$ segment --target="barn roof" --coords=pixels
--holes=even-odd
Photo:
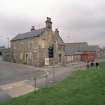
[[[83,51],[96,52],[99,48],[99,46],[95,45],[91,45],[87,46],[87,47],[83,49]]]
[[[85,42],[82,42],[78,43],[65,43],[65,55],[69,55],[67,56],[72,55],[77,55],[82,53],[83,52],[87,52],[85,51],[92,52],[96,52],[99,47],[100,46],[94,45],[89,45]]]
[[[85,42],[81,42],[79,43],[65,43],[65,55],[73,55],[80,54],[83,49],[89,45]]]

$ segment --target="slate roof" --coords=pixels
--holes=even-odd
[[[88,46],[89,45],[85,42],[81,42],[79,43],[65,43],[65,55],[76,55],[81,53],[81,50]]]
[[[99,48],[99,46],[95,45],[92,46],[92,45],[89,46],[83,49],[83,51],[96,52]]]
[[[41,36],[39,35],[43,32],[44,32],[45,29],[43,28],[41,29],[35,30],[28,32],[20,34],[19,34],[10,41],[13,41],[20,40],[29,38]]]
[[[26,39],[34,37],[39,37],[42,33],[43,32],[45,31],[45,28],[40,28],[42,29],[35,30],[28,32],[20,34],[19,34],[10,41],[14,41],[19,40]],[[62,39],[59,34],[57,35],[56,36],[58,43],[58,44],[63,45],[64,45],[64,43]]]
[[[90,52],[96,52],[99,47],[94,45],[95,46],[90,46],[92,45],[88,46],[88,44],[85,42],[82,42],[78,43],[65,43],[65,54],[66,56],[75,55],[82,54],[82,53],[87,51]]]

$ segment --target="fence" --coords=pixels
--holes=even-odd
[[[56,83],[56,81],[62,80],[66,77],[70,75],[70,71],[71,72],[78,69],[82,69],[86,68],[86,64],[82,64],[78,65],[74,65],[71,69],[69,68],[73,65],[68,66],[56,67],[53,66],[49,68],[49,67],[46,69],[44,69],[42,70],[43,74],[43,76],[42,74],[39,78],[39,76],[37,77],[33,77],[32,81],[31,81],[33,86],[34,86],[35,89],[38,88],[48,87],[49,86],[55,83]]]
[[[43,73],[44,74],[38,77],[33,77],[32,82],[31,80],[31,84],[34,86],[35,90],[38,88],[48,87],[48,86],[55,83],[56,74],[57,70],[55,70],[55,67],[51,67],[49,71],[49,69],[43,69],[42,71]]]

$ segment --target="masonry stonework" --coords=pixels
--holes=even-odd
[[[17,35],[16,37],[11,40],[11,47],[12,61],[14,62],[27,64],[37,66],[44,66],[47,58],[48,59],[49,59],[49,65],[58,64],[64,64],[65,62],[64,45],[64,43],[59,34],[59,32],[57,28],[54,32],[52,29],[52,25],[51,18],[47,17],[46,23],[46,27],[41,29],[35,30],[33,26],[32,27],[31,31],[29,32]],[[53,57],[49,58],[48,47],[49,49],[49,47],[53,47]]]

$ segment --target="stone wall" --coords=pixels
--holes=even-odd
[[[61,63],[64,63],[64,46],[62,45],[57,44],[59,43],[54,43],[57,42],[56,35],[54,32],[50,31],[46,31],[40,35],[40,37],[29,38],[27,39],[19,40],[15,41],[11,41],[11,45],[12,61],[14,62],[28,64],[30,65],[41,66],[45,65],[45,59],[48,58],[48,50],[49,46],[52,46],[53,44],[54,48],[54,58],[50,58],[49,63],[50,63],[49,65]],[[61,61],[59,60],[61,59]],[[61,58],[60,57],[61,55]]]
[[[10,50],[11,52],[10,48],[6,48],[2,50],[2,60],[10,62],[11,60],[11,54]]]

